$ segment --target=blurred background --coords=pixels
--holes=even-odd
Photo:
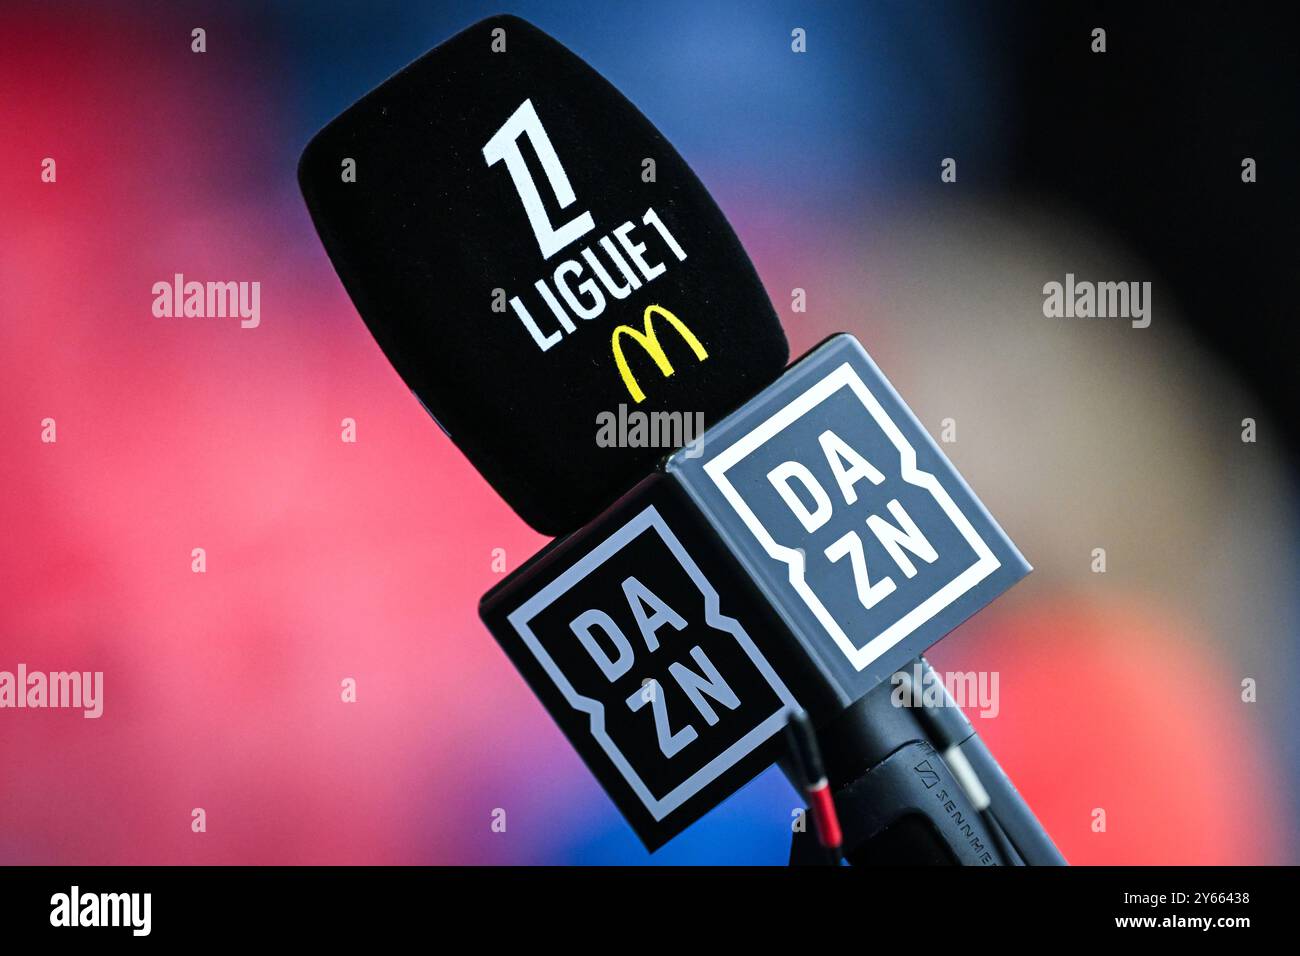
[[[410,60],[499,6],[474,2],[8,3],[0,15],[0,670],[103,670],[105,716],[88,721],[75,711],[0,710],[0,864],[784,863],[795,794],[772,769],[652,857],[646,853],[475,616],[499,547],[512,570],[545,544],[493,494],[401,385],[351,306],[311,226],[293,175],[299,151],[320,126]],[[1072,863],[1297,863],[1300,788],[1296,427],[1297,123],[1300,111],[1294,24],[1270,6],[809,3],[660,2],[507,4],[596,66],[662,129],[713,192],[754,259],[798,355],[834,330],[855,332],[934,435],[953,418],[958,441],[943,446],[1037,571],[931,651],[939,669],[999,673],[999,714],[976,725]],[[262,324],[153,318],[151,284],[174,274],[262,282]],[[1070,272],[1083,279],[1152,282],[1153,324],[1044,318],[1042,286]],[[1107,53],[1090,53],[1092,28],[1107,29]],[[357,420],[357,444],[339,441],[342,418]],[[1241,183],[1242,158],[1258,161],[1258,183]],[[207,549],[207,573],[191,573],[192,548]],[[45,156],[57,159],[57,184],[39,180]],[[190,52],[192,28],[207,30],[207,53]],[[807,54],[790,52],[793,28],[807,30]],[[790,311],[792,288],[807,290],[807,313]],[[357,703],[340,702],[342,679],[357,680]],[[57,444],[39,440],[44,418],[57,420]],[[207,833],[190,832],[194,807],[207,811]],[[957,159],[957,183],[939,181],[946,157]],[[1242,702],[1242,679],[1257,680],[1258,700]],[[1256,420],[1258,441],[1242,442],[1242,419]],[[1097,547],[1107,549],[1107,573],[1091,571]],[[507,811],[506,833],[490,829],[494,809]]]

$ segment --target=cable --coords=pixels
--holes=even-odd
[[[955,713],[938,713],[938,707],[925,704],[925,696],[906,671],[899,671],[907,693],[904,699],[910,701],[910,706],[917,706],[923,721],[941,750],[941,756],[985,824],[1004,861],[1009,865],[1024,865],[1023,855],[1018,852],[992,809],[990,795],[961,747],[962,743],[975,735],[970,723],[943,688],[943,700],[939,707],[951,708]],[[923,680],[937,681],[944,688],[928,661],[923,656],[918,662],[924,670]]]
[[[838,866],[842,861],[843,835],[830,787],[810,719],[804,710],[791,710],[786,727],[786,732],[793,764],[802,790],[807,799],[819,842],[826,851],[829,863]]]

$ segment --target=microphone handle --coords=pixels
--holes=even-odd
[[[853,865],[1068,865],[1062,855],[923,657],[918,659],[925,686],[942,689],[943,706],[897,706],[892,698],[899,686],[892,681],[882,683],[816,733],[844,836],[844,858]],[[790,865],[820,864],[826,859],[813,833],[796,832],[792,843]],[[988,795],[988,807],[981,812],[956,774],[973,772]],[[969,768],[953,767],[964,759]]]

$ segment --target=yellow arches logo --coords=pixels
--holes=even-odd
[[[708,359],[708,352],[686,325],[672,313],[658,305],[649,305],[644,312],[644,333],[626,325],[620,325],[613,331],[611,343],[616,364],[625,385],[634,401],[640,404],[646,396],[631,372],[623,352],[621,337],[625,335],[630,336],[651,357],[664,377],[671,377],[675,372],[660,342],[653,324],[654,315],[658,315],[666,319],[690,347],[700,361]]]

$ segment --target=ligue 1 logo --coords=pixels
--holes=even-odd
[[[668,270],[665,262],[647,263],[647,245],[629,236],[637,224],[630,219],[581,251],[581,260],[565,259],[555,269],[550,284],[543,278],[534,282],[535,289],[560,326],[549,334],[544,334],[527,305],[515,294],[508,302],[536,345],[544,352],[578,329],[572,317],[589,320],[601,317],[609,299],[621,301]],[[559,208],[564,210],[577,200],[573,187],[530,98],[495,132],[481,151],[489,167],[504,161],[544,261],[596,228],[590,211],[581,212],[558,227],[551,222],[541,192],[525,160],[520,140],[528,140]],[[672,376],[675,370],[658,336],[655,318],[663,319],[685,341],[699,362],[708,359],[708,351],[683,320],[657,302],[644,306],[642,330],[624,323],[613,330],[610,346],[622,381],[636,404],[644,401],[646,396],[625,356],[623,340],[627,337],[642,347],[665,377]],[[652,207],[642,215],[641,226],[652,226],[665,247],[682,263],[688,255]],[[595,253],[601,248],[619,282]],[[584,276],[584,267],[594,275],[574,285],[574,281]]]
[[[558,205],[563,210],[577,200],[570,181],[531,100],[525,100],[483,147],[483,156],[490,167],[503,160],[519,196],[543,257],[547,259],[595,228],[590,211],[584,211],[557,229],[549,220],[541,194],[528,168],[519,141],[521,136],[528,138]]]

